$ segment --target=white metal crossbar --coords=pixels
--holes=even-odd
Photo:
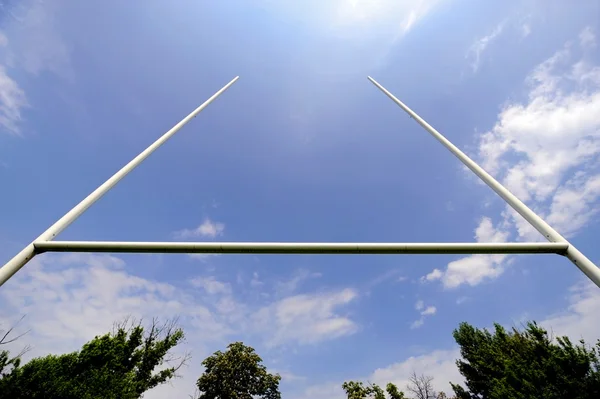
[[[476,254],[516,254],[541,253],[566,254],[568,244],[564,243],[314,243],[282,242],[117,242],[95,241],[43,241],[34,243],[36,253],[49,252],[76,252],[177,253],[262,254]]]
[[[238,80],[238,76],[227,84],[106,181],[3,266],[0,270],[0,287],[36,255],[45,252],[187,253],[260,254],[515,254],[538,253],[557,254],[566,256],[591,280],[600,288],[600,269],[543,220],[496,180],[424,120],[372,78],[367,78],[441,143],[544,236],[550,242],[540,243],[308,243],[276,242],[119,242],[93,241],[51,241],[94,203],[213,101]]]

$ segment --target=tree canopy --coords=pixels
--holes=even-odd
[[[343,383],[342,387],[346,393],[348,399],[387,399],[384,390],[379,385],[372,383],[365,386],[362,382],[356,381],[348,381]],[[393,383],[387,383],[386,390],[389,399],[405,399],[404,393],[397,388]]]
[[[241,342],[235,342],[228,345],[228,349],[224,352],[218,351],[204,360],[201,364],[205,367],[205,371],[197,381],[197,386],[200,393],[199,399],[251,399],[255,398],[270,399],[282,399],[279,389],[280,375],[268,373],[260,357],[253,348],[245,345]]]
[[[115,398],[131,399],[140,398],[145,392],[172,379],[189,358],[185,355],[177,358],[172,355],[172,349],[184,339],[184,333],[173,320],[160,325],[155,319],[148,329],[139,324],[125,322],[115,326],[112,332],[94,338],[77,351],[71,353],[41,357],[22,364],[19,354],[13,357],[7,350],[0,350],[0,397],[19,399],[24,398],[52,398],[75,399]],[[534,322],[529,322],[522,332],[515,328],[508,330],[495,323],[493,332],[463,323],[452,333],[460,349],[461,358],[455,362],[465,381],[464,386],[451,383],[455,399],[600,399],[600,340],[592,347],[581,340],[574,344],[566,336],[554,338]],[[198,399],[281,399],[279,375],[269,373],[254,349],[239,342],[230,343],[225,352],[217,351],[202,362],[206,371],[197,379]],[[444,399],[447,395],[433,390],[433,376],[419,375],[413,372],[406,387],[407,395],[390,382],[384,389],[375,383],[365,384],[359,381],[346,381],[342,386],[348,399]],[[12,329],[0,336],[0,347],[19,338],[9,338]]]
[[[459,370],[466,380],[466,389],[457,384],[451,384],[458,399],[557,399],[561,398],[577,399],[600,398],[600,341],[593,347],[588,347],[582,339],[578,344],[574,344],[566,337],[558,337],[553,341],[546,331],[533,322],[529,322],[523,332],[514,328],[508,331],[496,323],[494,334],[484,329],[477,329],[467,323],[462,323],[452,334],[459,345],[462,358],[456,361]]]
[[[3,374],[0,380],[0,397],[13,398],[62,398],[66,399],[119,398],[129,399],[140,398],[144,392],[168,381],[174,377],[179,367],[184,364],[186,357],[174,358],[168,353],[185,337],[183,331],[170,321],[160,325],[155,320],[149,329],[145,329],[141,324],[133,325],[121,324],[111,333],[96,337],[87,343],[78,351],[61,355],[51,355],[33,359],[22,366],[18,360],[4,366]],[[0,365],[10,359],[6,353],[0,356]]]

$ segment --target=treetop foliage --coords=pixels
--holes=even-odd
[[[240,342],[235,342],[228,345],[228,349],[224,352],[218,351],[204,360],[202,364],[205,368],[205,372],[198,378],[197,385],[200,394],[199,399],[252,399],[256,398],[269,399],[281,399],[281,394],[279,390],[279,384],[281,377],[277,374],[273,375],[267,372],[266,367],[262,364],[262,360],[252,347],[247,346]]]
[[[462,358],[456,361],[459,370],[466,380],[466,389],[456,384],[452,384],[456,397],[463,399],[562,399],[583,399],[600,398],[600,342],[589,348],[582,339],[578,344],[573,344],[568,337],[551,338],[547,331],[533,322],[528,322],[523,332],[514,328],[510,331],[495,323],[493,333],[485,329],[479,329],[463,322],[452,334],[459,345]]]
[[[34,359],[21,366],[19,361],[13,361],[10,370],[7,370],[6,355],[0,355],[0,367],[4,359],[4,372],[0,381],[0,397],[15,398],[62,398],[66,399],[119,398],[129,399],[140,398],[146,391],[166,382],[175,376],[177,371],[188,360],[187,356],[176,358],[170,355],[170,350],[183,340],[184,336],[183,330],[172,320],[160,325],[155,319],[147,330],[140,323],[128,325],[127,321],[115,327],[114,332],[96,337],[87,343],[78,351],[61,355],[50,355]]]

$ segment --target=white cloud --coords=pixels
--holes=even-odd
[[[582,47],[586,48],[590,48],[595,47],[596,43],[596,38],[594,33],[591,27],[590,28],[589,26],[582,30],[582,31],[579,36],[580,44]]]
[[[425,316],[429,315],[433,315],[435,314],[437,310],[435,306],[428,306],[428,307],[424,309],[421,313],[421,315]]]
[[[486,217],[483,217],[475,231],[475,238],[477,242],[495,243],[502,242],[506,242],[509,235],[508,232],[499,229],[494,227],[490,218]]]
[[[201,225],[194,229],[185,229],[178,231],[174,233],[175,237],[182,239],[186,239],[199,237],[206,238],[215,238],[222,235],[225,229],[225,224],[218,222],[214,222],[208,218],[206,218]]]
[[[278,296],[289,295],[296,292],[299,287],[306,281],[313,278],[317,278],[322,277],[320,273],[311,272],[305,269],[300,269],[295,272],[293,277],[285,280],[278,281],[276,284],[276,291]],[[251,283],[251,285],[254,280],[254,275]],[[256,275],[256,279],[258,279],[258,275]]]
[[[553,197],[547,221],[554,226],[559,226],[561,233],[567,236],[571,236],[589,222],[592,218],[600,209],[594,206],[595,201],[600,197],[600,175],[587,176],[583,173],[568,181],[562,186],[557,189]]]
[[[67,80],[73,80],[75,75],[70,58],[70,51],[67,45],[60,35],[55,17],[55,9],[56,5],[50,2],[34,1],[19,5],[20,18],[10,25],[10,51],[16,65],[31,74],[38,75],[42,72],[49,71]]]
[[[422,327],[424,323],[424,317],[420,317],[420,318],[410,323],[410,329],[416,329]]]
[[[420,313],[420,318],[414,321],[410,325],[410,329],[415,329],[421,327],[424,323],[425,317],[434,315],[437,311],[437,308],[434,306],[426,306],[422,300],[418,300],[415,304],[415,309]]]
[[[544,319],[539,324],[551,331],[554,336],[558,336],[566,335],[576,341],[582,338],[586,340],[589,345],[595,343],[600,337],[600,325],[597,320],[597,310],[600,306],[600,289],[586,279],[570,287],[567,299],[568,304],[567,308]]]
[[[9,77],[4,66],[0,65],[0,125],[2,129],[12,134],[19,134],[19,124],[21,121],[21,110],[28,105],[25,93],[13,79]]]
[[[526,23],[522,25],[521,30],[522,37],[528,37],[531,33],[531,28],[530,24]]]
[[[467,58],[471,58],[471,65],[473,72],[477,72],[480,66],[482,54],[483,54],[491,43],[503,32],[505,21],[504,21],[499,24],[487,35],[477,39],[475,41],[471,46],[467,54]]]
[[[197,277],[191,280],[191,284],[196,287],[204,289],[207,293],[212,295],[217,294],[230,294],[232,290],[231,289],[231,285],[217,280],[212,276],[207,277]]]
[[[420,300],[416,302],[415,307],[416,310],[420,310],[423,309],[424,305],[424,302],[421,300]]]
[[[442,271],[438,269],[434,269],[433,271],[422,277],[422,281],[432,281],[440,279],[443,277],[443,273]]]
[[[268,371],[273,374],[278,374],[281,376],[282,382],[287,382],[285,383],[294,382],[305,381],[306,377],[298,375],[295,374],[289,371],[280,370],[276,368],[272,368]]]
[[[478,284],[487,279],[492,279],[501,275],[504,270],[504,263],[505,255],[473,255],[449,263],[442,279],[443,284],[445,288],[455,288],[461,285],[466,284],[473,286]]]
[[[568,46],[535,68],[527,80],[531,86],[529,103],[525,105],[517,104],[508,106],[500,113],[498,121],[492,130],[483,135],[480,145],[480,156],[485,162],[485,168],[494,173],[503,172],[510,178],[513,173],[532,180],[530,183],[522,182],[514,176],[517,182],[513,183],[513,189],[520,190],[519,184],[534,192],[534,196],[543,200],[557,185],[561,175],[570,167],[577,166],[598,152],[597,132],[599,122],[597,117],[600,100],[598,90],[599,80],[585,81],[586,75],[597,73],[599,67],[590,67],[584,72],[579,63],[572,64],[570,69],[565,64],[571,56]],[[512,167],[506,164],[501,164],[500,160],[511,152],[522,155],[522,162]],[[565,95],[563,85],[577,85],[576,89]],[[527,190],[520,195],[529,195]],[[562,66],[562,72],[557,70]]]
[[[118,258],[105,256],[70,254],[65,256],[46,256],[36,259],[27,265],[26,271],[14,277],[3,289],[1,295],[10,308],[25,314],[33,325],[36,345],[41,345],[41,349],[57,351],[70,351],[97,334],[108,331],[114,322],[131,315],[140,318],[157,317],[170,318],[179,314],[183,317],[182,321],[202,325],[207,338],[212,335],[221,337],[229,330],[214,318],[211,312],[205,307],[195,303],[193,297],[172,285],[152,281],[129,274],[123,269],[124,263]]]
[[[264,284],[265,283],[260,280],[258,272],[253,272],[253,274],[252,278],[250,282],[250,286],[253,288],[257,288],[264,285]]]
[[[434,377],[433,384],[435,390],[448,393],[452,392],[449,382],[458,383],[462,383],[463,379],[458,370],[455,364],[455,360],[461,356],[457,349],[451,350],[437,350],[430,353],[418,356],[410,357],[402,362],[392,364],[386,367],[375,370],[368,379],[384,387],[389,381],[395,384],[402,390],[409,382],[410,375],[413,371],[419,374],[424,374]]]
[[[597,190],[597,163],[600,152],[600,67],[589,63],[585,59],[573,61],[571,45],[567,45],[536,67],[526,79],[530,87],[529,100],[526,104],[513,104],[505,107],[494,127],[482,136],[479,147],[479,154],[485,168],[500,177],[505,185],[522,200],[530,202],[534,209],[553,223],[553,227],[567,235],[572,235],[589,221],[593,213],[591,206],[600,194]],[[536,239],[540,236],[509,210],[505,215],[516,228],[519,236],[524,239]],[[582,31],[582,45],[590,46],[589,29]],[[568,204],[568,200],[580,200],[581,204]],[[562,211],[570,211],[567,219]]]
[[[464,303],[470,299],[470,298],[466,296],[462,296],[462,297],[457,298],[456,303],[458,305],[460,305]]]
[[[395,268],[387,271],[378,275],[365,283],[364,288],[367,292],[369,292],[379,285],[392,282],[395,280],[397,282],[401,282],[406,280],[406,277],[400,276],[396,279],[393,278],[402,272],[400,269]]]
[[[445,288],[455,288],[463,284],[476,285],[487,279],[491,279],[497,277],[503,273],[507,258],[506,255],[487,255],[475,254],[449,263],[445,271],[439,269],[435,269],[431,272],[422,278],[422,281],[430,281],[441,280]],[[505,242],[509,236],[508,232],[493,226],[491,219],[485,217],[480,220],[479,226],[475,229],[475,239],[479,242]]]
[[[263,326],[269,330],[270,337],[267,343],[269,346],[280,345],[286,342],[296,342],[304,344],[311,344],[352,334],[357,331],[358,325],[347,316],[338,313],[338,309],[352,302],[357,296],[356,292],[350,289],[326,293],[309,295],[303,294],[290,297],[280,300],[273,304],[263,308],[254,315],[254,320],[257,326]]]
[[[10,41],[5,32],[0,32],[0,45],[3,49],[0,64],[0,129],[16,135],[20,133],[19,125],[22,119],[22,110],[29,105],[24,92],[16,81],[9,76],[6,67],[18,68],[32,74],[37,75],[43,71],[48,70],[66,78],[70,78],[74,76],[69,59],[67,48],[55,29],[51,7],[43,2],[36,1],[23,4],[13,5],[23,15],[19,18],[8,19],[3,28],[10,32]]]

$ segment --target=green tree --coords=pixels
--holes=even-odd
[[[451,384],[458,399],[564,399],[585,399],[600,398],[600,341],[593,347],[588,347],[582,339],[576,346],[566,337],[559,337],[553,340],[546,331],[534,322],[529,322],[523,332],[514,328],[507,332],[502,326],[495,324],[495,333],[475,328],[467,323],[463,323],[452,333],[460,348],[462,359],[457,360],[457,365],[466,382],[466,389],[456,384]]]
[[[241,342],[236,342],[228,345],[228,349],[224,352],[218,351],[205,359],[202,363],[206,370],[197,381],[197,386],[199,393],[199,399],[251,399],[255,398],[272,399],[282,399],[279,389],[280,375],[268,373],[260,357],[253,348],[245,345]]]
[[[66,399],[119,398],[129,399],[140,398],[144,392],[168,381],[175,376],[176,372],[187,360],[187,356],[176,358],[170,355],[170,350],[184,339],[184,332],[172,321],[159,325],[154,319],[151,326],[147,331],[141,324],[130,324],[126,322],[116,326],[113,332],[96,337],[84,345],[81,350],[63,355],[50,355],[32,360],[22,366],[18,364],[0,379],[0,397],[21,398],[62,398]]]
[[[382,388],[376,384],[372,383],[366,386],[362,382],[354,381],[347,381],[342,384],[342,387],[346,393],[348,399],[386,399],[386,396]],[[388,383],[386,387],[386,391],[390,399],[405,399],[404,393],[397,388],[394,384]]]

